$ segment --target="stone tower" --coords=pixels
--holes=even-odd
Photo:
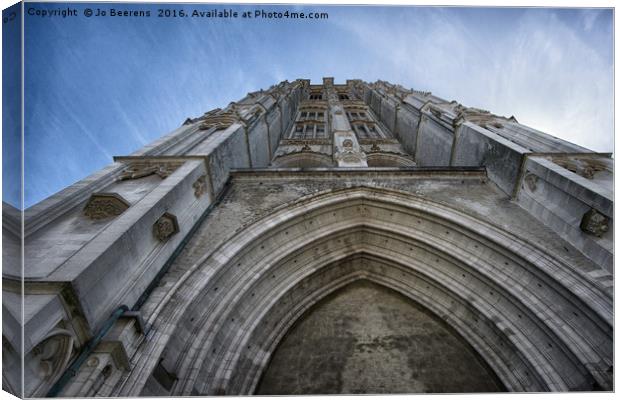
[[[23,261],[20,250],[22,213],[3,205],[3,388],[19,396],[98,396],[438,392],[613,390],[613,340],[612,159],[525,126],[514,120],[385,82],[348,81],[341,85],[326,77],[320,85],[301,78],[249,94],[239,101],[188,120],[172,133],[130,155],[116,157],[112,164],[23,212]],[[24,382],[19,371],[23,355]]]

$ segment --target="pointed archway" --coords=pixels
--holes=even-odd
[[[458,333],[426,308],[395,291],[366,279],[359,279],[328,295],[303,315],[293,326],[278,345],[265,370],[255,393],[261,395],[284,395],[382,393],[496,392],[506,390],[488,365]]]
[[[612,313],[604,293],[581,278],[576,270],[556,255],[549,255],[544,248],[473,216],[421,197],[398,191],[359,187],[313,195],[274,210],[272,214],[246,227],[212,253],[207,254],[181,276],[154,310],[147,321],[154,326],[154,332],[135,355],[135,368],[119,388],[119,395],[138,395],[161,359],[176,378],[166,393],[176,395],[205,394],[253,394],[277,345],[296,320],[324,297],[358,279],[367,279],[396,291],[426,307],[464,338],[486,362],[509,391],[545,391],[590,390],[597,384],[605,387],[610,375],[599,366],[602,355],[610,354]]]

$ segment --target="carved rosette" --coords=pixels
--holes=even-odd
[[[156,238],[161,241],[165,241],[175,234],[179,232],[179,227],[177,219],[173,214],[166,212],[157,220],[153,226],[153,231]]]
[[[206,191],[207,187],[206,182],[206,175],[202,175],[194,182],[192,186],[194,189],[194,194],[196,198],[200,198]]]
[[[181,161],[139,161],[130,163],[121,173],[118,179],[123,180],[137,179],[154,174],[159,176],[160,178],[164,179],[170,175],[184,163]]]
[[[591,209],[583,215],[580,225],[580,229],[585,232],[600,237],[609,230],[609,219],[604,215],[595,210],[596,209]]]
[[[117,216],[121,214],[130,207],[130,203],[117,193],[93,193],[83,210],[84,215],[94,220],[99,220]]]

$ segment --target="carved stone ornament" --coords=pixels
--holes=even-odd
[[[305,144],[301,149],[300,151],[303,152],[307,152],[312,150],[310,146],[307,144]]]
[[[442,114],[441,110],[438,110],[440,109],[434,107],[430,107],[429,109],[430,111],[435,117],[440,118],[441,118]]]
[[[471,107],[467,107],[455,101],[438,103],[428,102],[422,107],[422,111],[426,110],[432,113],[435,117],[439,118],[445,113],[453,115],[453,127],[457,127],[465,122],[470,122],[478,125],[484,128],[488,128],[503,129],[503,123],[510,122],[517,122],[513,115],[509,118],[493,114],[487,110]]]
[[[368,156],[362,152],[354,151],[351,147],[347,147],[345,143],[343,143],[344,150],[338,150],[334,156],[335,160],[340,163],[355,164],[360,164],[358,163],[365,164]]]
[[[594,209],[591,209],[583,215],[580,226],[581,230],[594,235],[600,237],[609,230],[609,219],[605,216]]]
[[[118,179],[123,180],[136,179],[155,174],[164,179],[170,175],[184,163],[181,161],[139,161],[137,162],[132,162],[123,170]]]
[[[156,238],[161,241],[165,241],[175,234],[179,232],[179,227],[177,219],[174,215],[166,212],[157,220],[153,226],[153,231]]]
[[[476,124],[484,128],[490,128],[501,129],[505,126],[500,122],[517,122],[516,118],[512,116],[508,118],[490,113],[489,111],[477,108],[467,107],[457,103],[457,104],[454,108],[454,112],[456,116],[453,123],[455,127],[466,121]]]
[[[595,159],[587,159],[554,157],[552,160],[553,162],[570,171],[587,179],[593,179],[596,173],[602,171],[606,170],[605,164]]]
[[[526,175],[524,179],[525,182],[530,191],[535,191],[537,187],[537,183],[539,178],[535,175],[530,173],[531,174]]]
[[[411,89],[411,92],[422,96],[427,97],[431,95],[432,93],[429,91],[422,91]]]
[[[206,191],[207,186],[206,183],[206,175],[202,175],[194,182],[192,186],[194,189],[194,194],[196,198],[200,198]]]
[[[121,214],[130,207],[130,203],[117,193],[93,193],[83,210],[84,215],[94,220],[99,220],[117,216]]]
[[[86,364],[90,367],[93,368],[98,366],[99,364],[99,358],[94,356],[89,358]]]
[[[45,379],[53,377],[64,370],[68,363],[73,353],[74,341],[74,337],[72,333],[64,329],[55,329],[48,334],[43,340],[32,349],[32,355],[38,363],[38,373],[41,379]]]
[[[211,128],[215,128],[217,130],[221,130],[226,129],[232,125],[232,124],[242,122],[236,112],[232,110],[228,110],[216,114],[206,115],[202,123],[199,127],[200,130],[207,130]]]
[[[371,146],[370,151],[375,152],[380,152],[381,150],[381,148],[375,143],[373,143],[372,148]]]
[[[281,141],[281,145],[284,146],[294,146],[315,145],[330,145],[331,142],[330,139],[282,139]]]

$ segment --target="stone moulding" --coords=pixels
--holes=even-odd
[[[161,241],[165,241],[175,234],[179,232],[179,228],[178,221],[176,216],[167,212],[166,212],[157,220],[153,226],[153,231],[156,238]]]
[[[117,216],[121,214],[129,208],[131,204],[120,195],[116,193],[93,193],[83,210],[84,215],[94,220],[99,220]]]

